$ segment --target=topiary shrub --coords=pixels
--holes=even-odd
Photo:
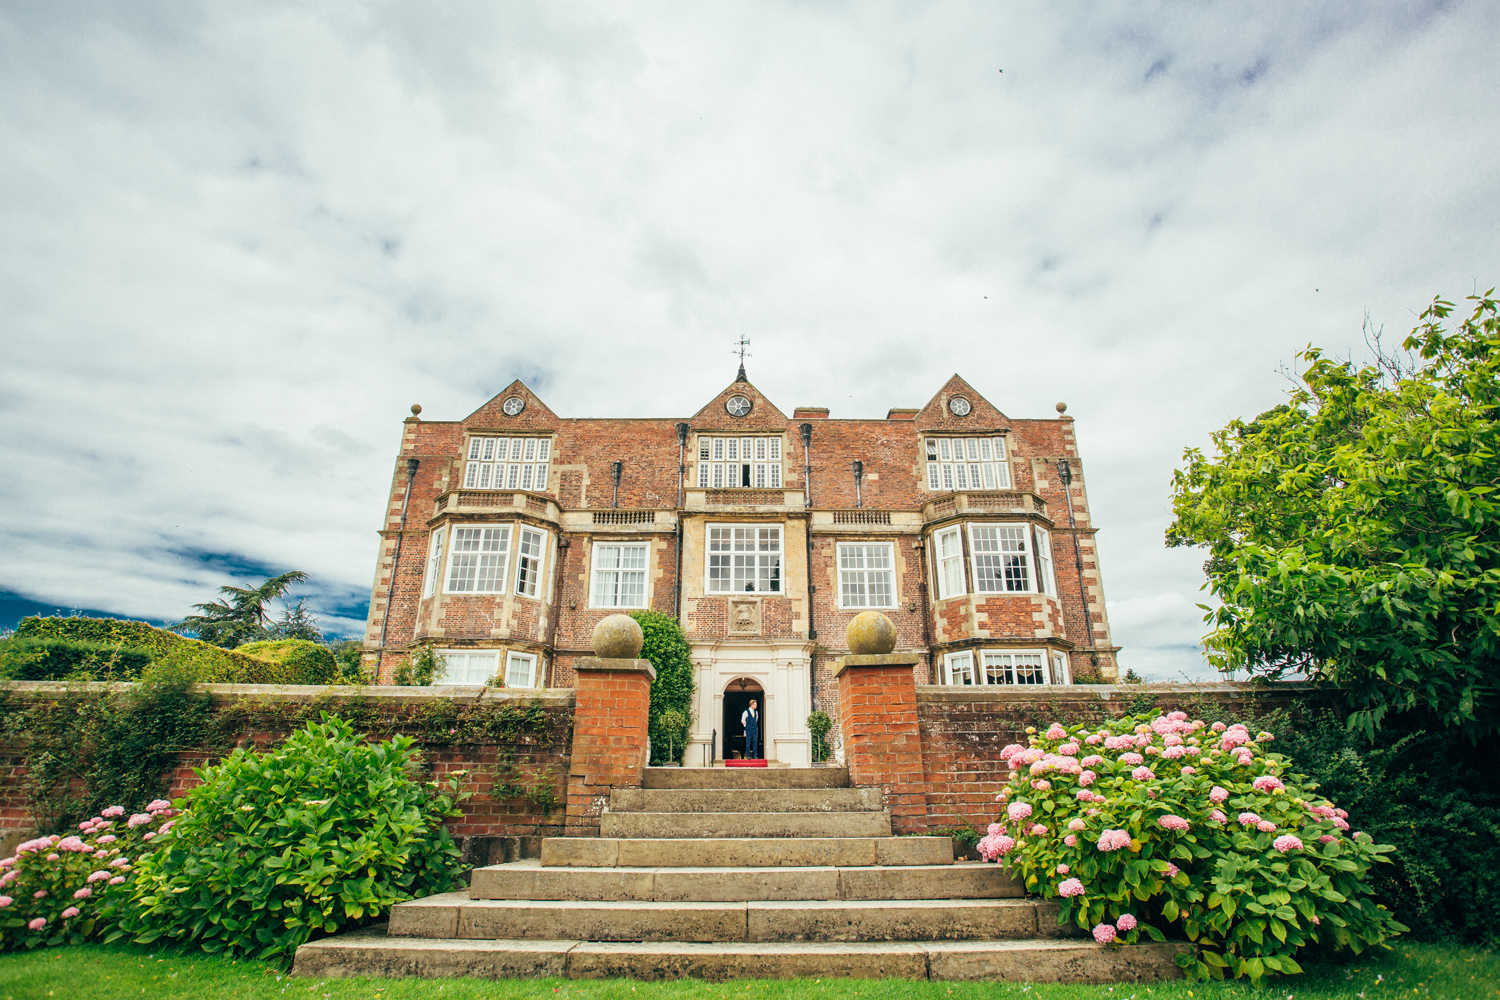
[[[691,723],[694,674],[690,648],[678,620],[671,615],[654,611],[636,611],[629,614],[641,627],[644,635],[641,657],[651,662],[658,675],[651,685],[648,721],[648,734],[652,765],[674,760],[680,763],[686,746],[686,739],[674,740],[662,725],[663,713],[672,710],[679,713]]]
[[[1407,929],[1373,899],[1366,873],[1393,848],[1376,845],[1366,833],[1348,833],[1347,813],[1313,793],[1317,785],[1285,770],[1285,757],[1265,750],[1273,736],[1218,722],[1210,727],[1176,712],[1065,727],[1055,722],[1026,747],[1012,744],[1001,751],[1013,774],[998,798],[1007,802],[1006,815],[977,846],[987,860],[1002,858],[1030,892],[1061,903],[1060,922],[1089,930],[1100,943],[1184,936],[1198,947],[1178,960],[1197,979],[1247,976],[1257,984],[1269,973],[1300,973],[1295,954],[1308,947],[1359,952]]]
[[[236,651],[249,656],[269,660],[282,666],[298,679],[284,681],[280,683],[324,685],[337,683],[341,680],[339,664],[333,653],[324,644],[300,639],[283,639],[255,642],[240,646]]]
[[[284,678],[296,675],[278,664],[234,650],[227,650],[154,627],[143,622],[77,617],[33,617],[23,618],[16,630],[16,638],[56,640],[125,646],[149,652],[154,666],[170,659],[173,673],[184,672],[203,682],[248,683],[296,683]]]
[[[322,722],[312,723],[269,753],[238,749],[220,765],[197,772],[203,782],[174,803],[183,814],[138,866],[129,907],[121,907],[121,925],[106,940],[128,937],[139,943],[167,941],[198,946],[205,951],[289,962],[300,943],[378,919],[395,903],[452,889],[464,866],[443,822],[459,813],[461,771],[442,784],[420,785],[409,776],[419,757],[408,736],[368,745],[342,720],[324,713]]]
[[[807,717],[806,721],[812,740],[812,754],[814,763],[822,763],[827,761],[829,757],[829,750],[826,739],[833,726],[833,721],[826,711],[819,710],[813,712]]]
[[[145,650],[87,642],[28,638],[0,639],[0,680],[34,681],[72,679],[82,680],[125,681],[138,677],[152,659],[152,654]]]

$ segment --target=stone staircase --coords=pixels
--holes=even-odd
[[[614,789],[597,838],[548,838],[539,859],[477,868],[468,890],[414,900],[393,907],[388,925],[303,944],[295,956],[295,976],[429,976],[702,979],[817,977],[1093,982],[1175,978],[1178,944],[1106,948],[1057,928],[1057,905],[1028,899],[999,865],[955,862],[946,837],[894,837],[877,789],[849,788],[848,770],[835,768],[698,769],[648,768],[641,789]]]

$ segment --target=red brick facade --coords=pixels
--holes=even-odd
[[[807,760],[806,714],[815,708],[837,712],[831,667],[844,652],[844,627],[857,612],[874,607],[896,623],[899,651],[918,658],[917,683],[1114,681],[1118,672],[1072,418],[1012,419],[955,374],[922,409],[892,410],[887,420],[832,419],[821,408],[800,408],[790,418],[746,380],[734,381],[693,416],[657,419],[576,419],[559,417],[518,380],[462,421],[406,420],[387,505],[365,641],[367,666],[386,684],[413,649],[430,646],[460,665],[456,679],[552,687],[574,685],[573,660],[588,655],[593,624],[608,614],[645,606],[680,617],[699,668],[692,755],[723,754],[737,722],[735,691],[764,693],[768,754],[793,763]],[[600,603],[600,565],[630,558],[628,598]],[[850,580],[864,579],[840,555],[880,561],[867,580],[874,598],[851,599]],[[712,576],[717,558],[727,562],[722,580]],[[1060,463],[1067,463],[1072,485],[1063,487]]]

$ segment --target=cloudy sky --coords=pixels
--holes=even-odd
[[[1049,416],[1060,399],[1076,418],[1101,544],[1109,609],[1125,665],[1161,680],[1199,672],[1201,553],[1163,549],[1171,469],[1216,427],[1275,405],[1286,387],[1278,368],[1306,343],[1358,351],[1362,319],[1403,332],[1431,296],[1461,297],[1500,281],[1500,8],[1492,3],[506,3],[0,3],[0,625],[37,610],[84,608],[157,620],[179,618],[221,584],[294,568],[311,572],[310,600],[335,630],[358,631],[375,562],[375,529],[407,406],[418,401],[432,419],[459,419],[518,376],[564,416],[689,415],[733,377],[732,342],[751,337],[750,378],[780,406],[828,405],[836,416],[882,417],[890,406],[921,406],[955,370],[1011,416]]]

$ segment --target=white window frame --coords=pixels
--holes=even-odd
[[[647,608],[651,543],[638,542],[594,541],[590,555],[590,607],[618,609],[642,609]],[[627,576],[633,577],[640,574],[639,603],[628,603],[623,599],[624,591],[622,580]],[[626,551],[640,552],[640,568],[624,566]],[[615,550],[614,565],[602,565],[604,553],[600,550]],[[601,588],[608,581],[611,599],[601,602]]]
[[[1061,686],[1071,685],[1071,674],[1069,657],[1064,653],[1059,651],[1052,651],[1053,668],[1052,683]]]
[[[975,650],[963,650],[945,654],[943,659],[941,683],[945,686],[977,686],[982,683],[975,666]],[[961,683],[954,680],[956,669],[961,669],[971,679],[967,684]]]
[[[1031,649],[986,649],[981,652],[981,678],[986,685],[1044,687],[1051,686],[1050,673],[1050,651]],[[1020,657],[1034,658],[1037,662],[1018,663]],[[991,679],[996,672],[1006,679],[998,681]],[[998,662],[991,663],[991,658]]]
[[[785,452],[782,435],[733,437],[703,434],[698,436],[697,457],[697,484],[699,488],[724,489],[783,489]]]
[[[743,593],[785,595],[785,537],[784,524],[777,522],[744,523],[726,522],[710,522],[705,526],[704,594],[721,594],[726,595]],[[761,589],[761,560],[771,552],[763,553],[758,547],[760,543],[759,531],[774,530],[776,538],[774,588]],[[743,560],[752,553],[755,560],[755,589],[735,589],[733,582]],[[756,531],[755,540],[757,548],[748,550],[732,548],[739,541],[733,536],[736,530]],[[728,587],[715,587],[714,572],[716,558],[729,560],[721,565],[728,567]],[[731,548],[717,552],[713,550],[715,529],[729,531]]]
[[[423,599],[432,597],[436,592],[439,578],[443,575],[444,563],[443,559],[446,531],[445,527],[438,527],[430,534],[429,549],[425,570],[422,594]]]
[[[452,537],[446,562],[443,590],[444,594],[483,595],[505,594],[508,590],[514,523],[495,524],[456,524],[452,526]],[[499,555],[498,565],[493,572],[494,587],[480,590],[478,569],[485,562],[477,558],[473,589],[454,587],[457,562],[471,555],[492,556]],[[460,533],[473,530],[498,532],[495,540],[504,539],[504,548],[497,550],[460,548]],[[480,542],[490,541],[481,535]]]
[[[972,585],[974,594],[1013,594],[1036,593],[1036,568],[1034,564],[1032,534],[1028,522],[974,522],[969,525],[969,536]],[[977,531],[997,531],[996,543],[1000,546],[995,550],[989,550],[987,539],[983,550]],[[1025,587],[1011,588],[1011,577],[1007,570],[1017,567],[1026,574]],[[991,578],[982,576],[982,570],[987,570],[992,557],[997,557],[1002,576]],[[1005,546],[1018,542],[1024,547],[1018,552]],[[1012,561],[1019,553],[1019,563]]]
[[[493,679],[499,668],[501,650],[491,649],[438,649],[433,652],[445,661],[445,674],[440,678],[434,679],[433,686],[483,686]]]
[[[1038,525],[1033,525],[1033,551],[1035,559],[1037,583],[1041,592],[1048,597],[1057,598],[1054,566],[1050,546],[1050,533],[1044,528]]]
[[[965,437],[933,436],[923,439],[922,453],[927,469],[927,490],[935,492],[966,492],[1008,490],[1012,488],[1007,442],[1005,436]]]
[[[890,609],[899,605],[893,542],[850,541],[838,543],[836,554],[839,590],[839,607],[846,609]],[[851,561],[855,549],[865,550],[865,554],[857,558],[866,559],[871,550],[882,552],[887,565],[883,567],[862,565],[846,566],[846,553]],[[878,574],[885,575],[885,600],[872,600],[871,593],[872,576]],[[852,588],[864,593],[863,601],[850,600]]]
[[[526,653],[512,650],[506,652],[504,682],[506,688],[533,688],[537,687],[538,673],[537,669],[538,657],[533,653]],[[522,666],[526,671],[524,679],[525,683],[511,683],[518,666]]]
[[[476,435],[469,438],[462,490],[518,490],[546,492],[553,441],[550,436],[502,437]]]
[[[515,584],[514,591],[516,595],[533,599],[537,597],[539,583],[542,577],[550,540],[550,532],[524,525],[518,525],[519,530],[515,542]],[[528,551],[527,546],[532,544],[528,535],[536,538],[534,551]]]
[[[934,563],[937,574],[937,591],[939,601],[967,594],[967,575],[964,570],[962,530],[959,524],[934,532]],[[945,552],[944,547],[951,539],[952,553]]]

